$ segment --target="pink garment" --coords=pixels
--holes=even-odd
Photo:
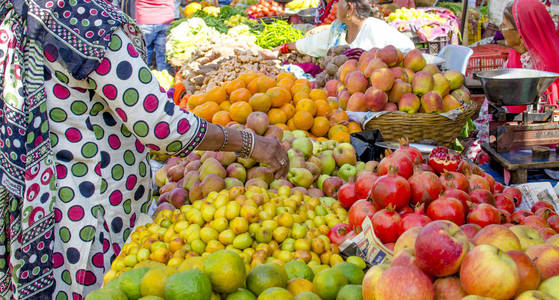
[[[538,0],[515,0],[513,6],[512,10],[516,25],[527,50],[530,54],[534,69],[552,72],[559,73],[559,61],[557,58],[559,55],[559,37],[555,28],[554,22],[543,4]],[[556,104],[559,99],[559,80],[554,82],[546,92],[550,104]],[[509,54],[507,68],[522,68],[521,55],[517,52],[511,49]],[[526,106],[510,106],[506,108],[512,113],[519,113],[525,110]]]
[[[149,25],[170,24],[174,19],[174,13],[175,9],[174,4],[174,0],[135,0],[136,10],[136,23],[143,25]]]
[[[415,1],[413,0],[394,0],[393,3],[397,6],[401,8],[402,7],[411,8],[415,8]]]

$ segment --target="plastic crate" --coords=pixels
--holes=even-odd
[[[432,41],[422,41],[415,33],[412,38],[412,40],[414,43],[416,48],[423,52],[428,54],[437,55],[440,51],[443,48],[450,43],[450,38],[446,36],[438,37],[436,38]]]
[[[487,70],[491,70],[502,69],[508,58],[509,50],[505,47],[497,45],[492,44],[488,45],[483,45],[477,46],[473,48],[474,54],[470,57],[467,70],[466,72],[466,76],[469,77],[475,72]]]

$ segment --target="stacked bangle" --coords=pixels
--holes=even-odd
[[[228,131],[222,126],[218,125],[218,126],[222,131],[224,138],[222,146],[217,150],[217,152],[221,152],[225,148],[228,143]]]
[[[241,149],[238,154],[241,158],[250,158],[252,155],[254,148],[254,144],[255,138],[253,133],[243,130],[241,131],[242,143]]]
[[[288,47],[287,45],[289,44],[286,43],[284,44],[280,47],[280,53],[285,54],[290,53],[291,51]]]

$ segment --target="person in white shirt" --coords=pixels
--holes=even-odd
[[[411,39],[394,28],[381,19],[373,17],[373,9],[367,0],[339,0],[338,4],[337,15],[338,19],[332,23],[330,29],[304,38],[292,43],[283,44],[279,49],[281,53],[287,53],[294,51],[314,57],[322,57],[326,56],[328,49],[334,46],[343,45],[348,45],[352,48],[360,48],[364,50],[369,50],[373,48],[382,48],[388,45],[393,45],[404,53],[415,48]]]

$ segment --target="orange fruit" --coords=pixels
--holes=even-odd
[[[301,78],[302,79],[297,79],[295,80],[295,84],[301,83],[302,84],[306,85],[309,89],[311,88],[311,84],[310,83],[307,79]]]
[[[301,91],[305,91],[307,94],[311,92],[310,87],[302,83],[295,83],[291,88],[291,92],[292,94],[296,94]]]
[[[217,87],[213,89],[206,93],[206,100],[215,102],[219,104],[224,101],[227,100],[227,92],[225,88],[223,87]]]
[[[274,125],[280,128],[285,131],[288,131],[289,129],[288,125],[287,125],[283,123],[278,123]]]
[[[344,132],[349,134],[349,129],[344,125],[339,124],[331,126],[328,132],[328,135],[329,139],[333,139],[333,137],[336,133],[340,132]]]
[[[331,139],[341,143],[344,142],[349,143],[350,141],[350,137],[349,133],[345,132],[338,132],[334,134]]]
[[[241,88],[245,88],[246,86],[245,82],[242,79],[238,78],[236,79],[235,79],[226,84],[226,90],[229,95],[234,91]]]
[[[296,93],[295,93],[293,97],[293,104],[296,105],[300,100],[304,99],[308,99],[308,93],[304,91],[300,91]]]
[[[294,119],[292,118],[288,120],[287,125],[288,129],[291,131],[292,131],[297,129],[294,123]]]
[[[248,101],[254,111],[268,112],[271,106],[272,102],[272,101],[268,95],[264,93],[256,93]]]
[[[257,78],[257,85],[258,91],[263,93],[267,91],[269,89],[275,87],[276,83],[275,79],[272,77],[264,75]]]
[[[357,122],[351,121],[350,123],[349,121],[348,127],[349,133],[361,132],[362,131],[361,127]]]
[[[214,114],[218,112],[220,110],[219,106],[216,102],[210,101],[209,101],[195,107],[192,111],[193,113],[206,120],[207,121],[211,122],[212,119]]]
[[[229,112],[221,110],[215,113],[212,118],[211,123],[223,126],[227,126],[227,125],[231,120],[229,113]]]
[[[229,111],[231,104],[231,102],[229,101],[225,101],[219,104],[221,110],[228,111]]]
[[[252,113],[252,108],[249,103],[245,102],[236,102],[231,105],[229,113],[232,120],[238,122],[242,124],[246,124],[246,120],[249,114]]]
[[[319,116],[323,116],[327,117],[328,116],[332,113],[333,109],[330,106],[326,100],[317,100],[314,102],[316,106],[316,115]]]
[[[310,113],[313,117],[316,115],[317,109],[315,104],[312,100],[308,99],[303,99],[296,103],[296,111],[306,111]]]
[[[317,137],[316,140],[320,142],[321,141],[327,141],[329,140],[325,137]]]
[[[321,137],[327,134],[330,126],[329,122],[327,118],[323,116],[319,116],[314,119],[313,125],[311,129],[311,133],[316,136]]]
[[[291,119],[294,115],[296,111],[295,112],[295,108],[292,104],[288,103],[285,103],[287,104],[282,105],[280,109],[282,109],[285,113],[288,119]]]
[[[277,85],[278,87],[282,87],[288,90],[289,91],[291,91],[292,86],[294,85],[294,81],[288,78],[283,78],[285,79],[278,80]]]
[[[288,79],[292,80],[290,81],[295,81],[296,79],[296,78],[292,73],[288,72],[281,72],[277,77],[277,81],[279,81],[287,78]]]
[[[273,108],[268,112],[269,122],[272,126],[273,125],[281,123],[286,123],[287,121],[287,117],[284,111],[278,108]]]
[[[327,92],[321,89],[312,89],[310,93],[309,94],[310,99],[315,101],[318,100],[326,100],[327,98]]]
[[[231,93],[229,98],[231,103],[240,102],[238,101],[248,102],[252,94],[247,88],[240,88],[235,90]]]
[[[258,78],[255,78],[247,84],[246,88],[252,93],[250,94],[254,94],[259,92],[258,85]]]
[[[270,96],[272,106],[278,108],[282,106],[284,104],[291,102],[291,93],[287,90],[285,88],[279,87],[272,87],[266,91],[266,95]]]
[[[309,112],[300,110],[296,112],[293,118],[293,121],[296,128],[302,130],[309,130],[313,126],[314,122],[313,116]]]
[[[247,85],[254,79],[258,76],[258,73],[252,72],[248,72],[241,74],[238,78],[244,81],[245,85]]]
[[[205,99],[205,94],[201,93],[203,94],[193,95],[191,96],[188,101],[188,105],[190,109],[192,109],[201,104],[207,101]]]
[[[331,124],[336,124],[349,121],[349,118],[346,112],[345,111],[340,109],[336,109],[335,111],[334,109],[329,118]]]
[[[333,110],[337,109],[339,108],[339,104],[337,100],[334,98],[328,98],[327,101],[329,105],[332,109]]]

